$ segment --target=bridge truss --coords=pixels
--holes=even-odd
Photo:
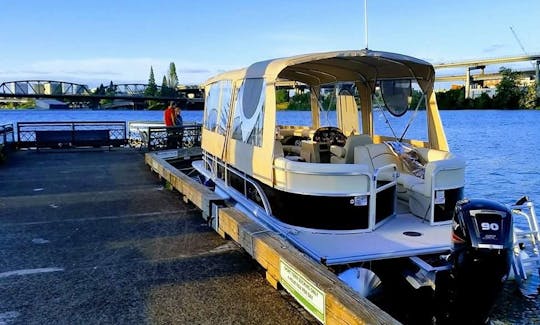
[[[87,101],[92,101],[104,99],[116,99],[140,101],[148,100],[167,101],[185,101],[185,95],[181,92],[171,92],[164,96],[160,95],[162,90],[160,86],[156,86],[155,95],[147,95],[148,85],[135,83],[129,84],[113,84],[105,87],[105,93],[97,93],[93,91],[86,85],[71,82],[48,80],[22,80],[4,82],[0,84],[0,98],[51,98],[63,100],[78,101],[82,102]]]

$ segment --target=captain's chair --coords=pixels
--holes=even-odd
[[[350,164],[354,163],[354,148],[357,146],[372,144],[373,142],[372,138],[368,135],[364,134],[358,135],[352,135],[348,137],[343,147],[333,145],[330,147],[331,157],[331,163],[345,163]]]

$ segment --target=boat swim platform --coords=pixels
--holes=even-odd
[[[0,322],[4,324],[277,324],[282,323],[302,325],[316,322],[290,296],[267,285],[263,269],[232,241],[223,239],[204,223],[199,209],[182,201],[176,192],[167,190],[144,163],[144,155],[138,149],[116,148],[110,151],[102,149],[68,150],[22,150],[10,152],[9,159],[0,165]]]
[[[264,268],[267,281],[276,289],[284,287],[311,313],[321,322],[327,324],[400,324],[394,318],[365,298],[361,297],[341,281],[325,266],[316,262],[301,252],[274,232],[249,219],[244,213],[232,207],[228,207],[222,198],[203,185],[174,166],[176,161],[189,160],[189,153],[180,150],[170,150],[145,154],[145,161],[152,171],[178,191],[186,202],[191,202],[201,210],[203,218],[224,238],[230,238],[236,242]],[[302,283],[296,286],[291,282]]]

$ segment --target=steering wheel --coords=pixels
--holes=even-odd
[[[335,127],[329,127],[322,127],[316,130],[313,136],[313,141],[318,142],[324,142],[328,143],[332,145],[344,146],[347,138],[339,128]]]

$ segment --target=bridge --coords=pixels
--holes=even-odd
[[[50,80],[23,80],[4,82],[0,84],[0,98],[26,98],[55,99],[66,100],[74,102],[92,102],[96,103],[103,99],[118,100],[144,101],[148,100],[163,101],[173,101],[186,102],[186,94],[182,91],[171,91],[169,94],[162,96],[162,86],[156,86],[156,93],[159,95],[147,95],[148,84],[114,84],[104,87],[104,92],[92,91],[86,85],[70,82]]]
[[[534,54],[530,55],[526,55],[501,57],[497,58],[478,59],[455,62],[433,64],[437,72],[436,81],[440,82],[447,81],[465,81],[465,97],[470,99],[471,91],[471,86],[475,84],[481,84],[487,80],[499,80],[503,77],[498,73],[484,73],[485,69],[488,65],[499,65],[505,63],[524,62],[528,61],[532,63],[533,69],[520,70],[521,75],[525,77],[534,77],[537,87],[537,97],[540,97],[540,54]],[[465,73],[457,75],[439,75],[439,70],[448,68],[465,68]],[[481,70],[479,74],[472,74],[470,73],[475,70]]]

